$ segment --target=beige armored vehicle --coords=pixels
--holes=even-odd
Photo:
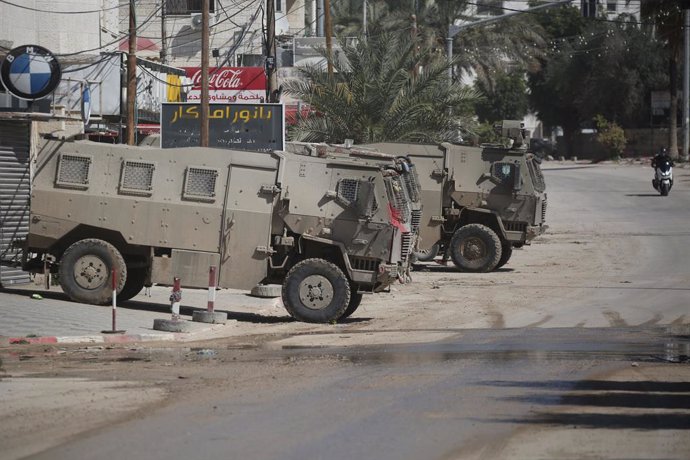
[[[32,189],[30,227],[25,249],[24,270],[40,271],[47,260],[53,272],[57,272],[64,292],[78,302],[101,304],[112,301],[111,274],[116,271],[118,300],[130,299],[149,283],[171,284],[174,277],[180,277],[183,287],[208,287],[209,266],[218,267],[218,287],[249,289],[262,282],[281,282],[282,298],[288,312],[297,319],[310,322],[331,322],[351,315],[359,305],[363,293],[384,291],[408,271],[411,214],[409,201],[401,191],[401,174],[394,174],[379,165],[362,159],[312,157],[285,152],[263,153],[203,148],[157,149],[81,142],[46,141],[38,154]]]
[[[404,194],[403,200],[409,202],[409,223],[406,215],[401,216],[405,222],[410,224],[411,232],[404,234],[406,239],[404,246],[410,248],[411,256],[418,252],[419,230],[422,217],[422,200],[419,179],[415,166],[407,157],[394,155],[373,149],[358,146],[318,143],[296,142],[286,142],[285,150],[302,155],[321,157],[365,159],[370,162],[376,163],[384,170],[386,175],[394,176],[393,180],[401,186],[396,189],[395,193]]]
[[[415,254],[419,261],[433,260],[440,252],[444,259],[450,257],[456,266],[464,271],[485,272],[500,268],[508,262],[514,248],[528,244],[545,230],[545,217],[547,202],[544,179],[540,167],[540,159],[527,151],[527,133],[519,122],[505,121],[498,127],[507,141],[507,145],[486,145],[479,148],[449,144],[427,145],[387,143],[367,146],[386,152],[407,156],[415,166],[420,178],[422,192],[423,216],[420,231],[420,250]]]

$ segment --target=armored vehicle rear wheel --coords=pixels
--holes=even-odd
[[[508,262],[512,255],[513,250],[512,246],[508,243],[504,243],[502,246],[502,252],[501,257],[498,263],[494,269],[495,270],[496,270],[502,267]]]
[[[117,293],[122,291],[127,279],[127,272],[124,260],[119,251],[110,243],[97,239],[85,239],[72,244],[65,252],[61,258],[59,270],[59,278],[62,289],[70,298],[78,302],[102,305],[112,302],[112,273],[114,269],[117,274]]]
[[[425,250],[421,250],[414,253],[416,260],[422,262],[432,261],[437,256],[439,251],[439,247],[438,242],[429,248]]]
[[[312,258],[297,263],[287,274],[282,289],[282,298],[286,309],[295,319],[306,322],[321,323],[327,323],[335,321],[342,317],[349,305],[350,299],[350,284],[344,273],[334,264],[322,259]]]
[[[464,271],[473,272],[488,272],[494,269],[500,261],[502,253],[501,241],[495,232],[490,228],[480,224],[468,224],[458,229],[453,236],[450,242],[450,254],[453,261],[456,266]]]
[[[141,267],[137,268],[127,268],[127,278],[121,292],[117,294],[117,299],[120,301],[126,301],[136,296],[143,288],[145,284],[147,271],[146,267]]]

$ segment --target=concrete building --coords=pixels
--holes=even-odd
[[[199,66],[201,61],[201,0],[157,0],[136,3],[136,12],[138,28],[137,35],[146,41],[138,44],[148,59],[156,55],[170,65],[178,67],[192,67]],[[264,66],[265,53],[263,32],[265,15],[266,0],[210,0],[210,46],[211,51],[210,64],[214,66]],[[285,42],[296,36],[304,35],[306,24],[305,0],[274,0],[275,6],[277,43]],[[116,34],[122,36],[127,34],[129,26],[129,0],[119,0],[120,4],[118,27]]]

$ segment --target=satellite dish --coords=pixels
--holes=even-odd
[[[192,29],[197,30],[201,30],[202,28],[202,23],[203,19],[202,18],[202,14],[192,14],[190,22]]]

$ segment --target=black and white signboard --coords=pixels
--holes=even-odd
[[[284,106],[280,104],[257,104],[211,103],[209,107],[209,147],[258,151],[283,150],[285,129],[284,116]],[[201,105],[197,103],[163,103],[161,110],[161,148],[195,147],[200,145],[200,121]]]

